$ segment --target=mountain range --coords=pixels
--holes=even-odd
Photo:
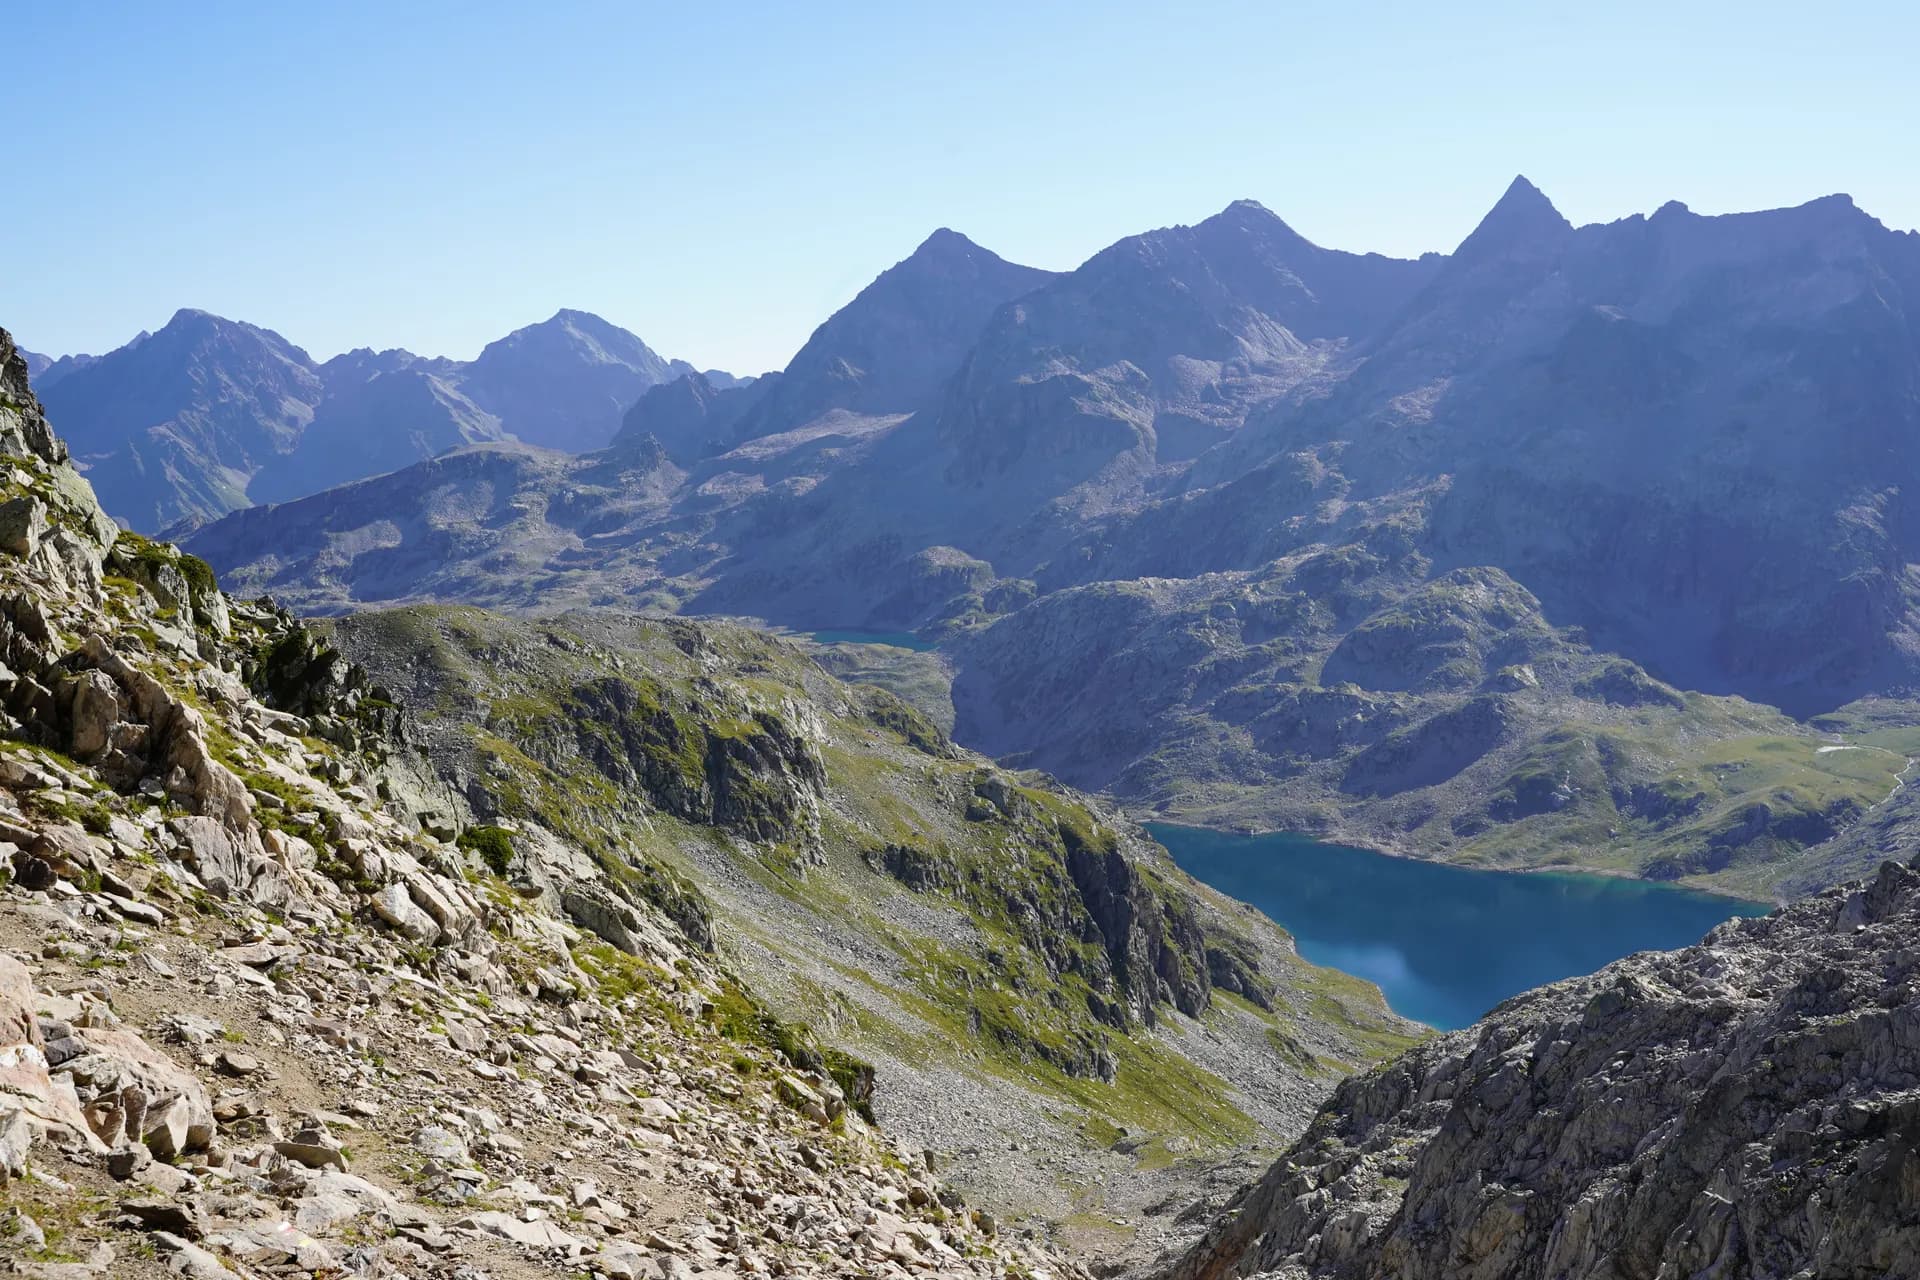
[[[1109,250],[1091,280],[1031,279],[945,234],[922,252],[972,262],[948,306],[895,310],[930,336],[1012,286],[939,386],[829,359],[782,391],[808,419],[760,430],[761,392],[689,373],[637,402],[612,445],[587,455],[488,442],[201,530],[271,534],[322,553],[242,565],[310,596],[515,595],[539,618],[435,604],[312,622],[221,590],[207,563],[114,525],[45,416],[9,334],[0,329],[0,856],[0,1258],[27,1277],[320,1274],[1092,1276],[1144,1264],[1155,1280],[1913,1275],[1920,1255],[1920,863],[1809,892],[1912,840],[1913,725],[1901,578],[1913,245],[1836,200],[1769,214],[1572,227],[1520,184],[1453,256],[1400,265],[1307,253],[1250,206]],[[1361,981],[1305,963],[1274,923],[1193,881],[1125,813],[1019,764],[1046,752],[1169,807],[1198,790],[1413,835],[1436,857],[1523,861],[1574,848],[1611,869],[1770,888],[1798,902],[1507,1000],[1463,1031],[1422,1037]],[[554,608],[600,592],[686,609],[756,592],[801,624],[868,600],[856,624],[916,628],[943,649],[794,642],[726,622]],[[1032,743],[989,759],[901,698],[829,674],[842,658],[945,708],[965,738]],[[1828,650],[1806,644],[1805,608],[1826,609]],[[765,571],[812,569],[810,600]],[[867,337],[870,364],[920,343]],[[1581,615],[1583,590],[1620,616]]]
[[[914,630],[941,643],[960,740],[1173,818],[1303,830],[1407,852],[1498,865],[1585,865],[1756,892],[1803,890],[1861,870],[1856,825],[1897,813],[1910,742],[1886,726],[1915,681],[1916,451],[1920,411],[1920,235],[1889,230],[1841,195],[1778,211],[1706,217],[1671,202],[1651,215],[1575,228],[1522,177],[1452,253],[1405,260],[1321,249],[1259,205],[1243,201],[1200,223],[1128,237],[1063,275],[1026,272],[943,230],[827,320],[787,370],[740,389],[686,375],[642,395],[608,450],[574,457],[491,443],[272,509],[238,512],[196,533],[191,545],[239,584],[321,612],[396,601],[461,600],[513,608],[601,605],[753,616],[796,629]]]
[[[605,446],[627,408],[650,386],[696,372],[689,364],[660,357],[636,336],[587,312],[565,310],[489,344],[472,362],[423,357],[401,350],[356,349],[321,363],[271,330],[193,310],[181,310],[163,327],[102,356],[25,356],[32,383],[63,424],[76,455],[109,511],[127,525],[150,532],[195,524],[256,503],[279,502],[406,465],[468,443],[514,439],[561,450],[589,450]],[[712,370],[702,377],[730,387],[732,376]]]

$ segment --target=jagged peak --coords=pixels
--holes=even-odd
[[[307,353],[275,330],[244,321],[236,320],[200,308],[184,307],[177,310],[165,325],[154,331],[143,331],[114,351],[106,354],[98,364],[124,353],[130,353],[152,344],[156,351],[178,351],[183,348],[198,349],[208,343],[231,343],[243,348],[250,346],[267,348],[279,357],[304,367],[316,367]]]
[[[1458,261],[1470,261],[1504,254],[1522,247],[1536,247],[1557,242],[1573,230],[1572,224],[1566,220],[1543,192],[1523,175],[1516,175],[1502,196],[1458,248],[1454,256]]]
[[[1504,209],[1522,209],[1543,210],[1552,214],[1556,219],[1560,218],[1558,211],[1542,190],[1523,174],[1516,174],[1492,211],[1496,213]]]

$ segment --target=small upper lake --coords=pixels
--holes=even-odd
[[[822,645],[843,644],[881,645],[923,652],[933,651],[937,648],[937,644],[922,639],[909,632],[846,630],[824,630],[810,633],[810,638]]]
[[[1446,1030],[1469,1025],[1502,1000],[1544,983],[1592,971],[1635,951],[1685,947],[1731,916],[1764,914],[1770,906],[1650,882],[1586,874],[1489,872],[1394,857],[1285,834],[1249,836],[1153,823],[1148,828],[1186,872],[1231,897],[1250,903],[1291,932],[1304,958],[1378,983],[1392,1008],[1403,1016]]]

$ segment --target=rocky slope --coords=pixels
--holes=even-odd
[[[859,1064],[766,1013],[712,957],[664,868],[620,865],[538,829],[428,830],[383,777],[408,747],[398,707],[286,614],[222,597],[203,564],[114,528],[46,425],[9,337],[0,331],[0,447],[9,467],[0,578],[6,738],[0,754],[0,1186],[7,1188],[0,1257],[25,1276],[639,1276],[746,1273],[1020,1275],[1074,1273],[1029,1245],[1006,1241],[933,1179],[920,1153],[887,1140],[860,1117],[870,1079]],[[501,880],[502,850],[521,837],[538,887]],[[597,933],[574,922],[567,898],[598,893]]]
[[[0,332],[0,447],[9,467],[0,515],[0,651],[5,673],[0,783],[0,1184],[7,1187],[0,1255],[27,1276],[367,1276],[1068,1275],[1078,1269],[966,1204],[934,1165],[1024,1208],[1000,1170],[1036,1163],[1008,1149],[1024,1133],[1053,1152],[1041,1180],[1073,1206],[1101,1206],[1102,1157],[1183,1205],[1205,1178],[1179,1160],[1249,1138],[1255,1120],[1298,1120],[1336,1075],[1406,1039],[1374,992],[1302,964],[1272,927],[1186,882],[1134,830],[1067,794],[964,755],[902,703],[835,682],[786,645],[729,629],[584,618],[535,626],[476,613],[389,614],[339,625],[339,642],[392,668],[390,688],[285,612],[223,596],[203,562],[114,527],[48,427],[9,337]],[[854,921],[840,892],[893,886],[871,918]],[[1138,1118],[1148,1099],[1162,1147],[1150,1152],[1112,1117]],[[1068,1238],[1119,1253],[1125,1232],[1086,1237]],[[792,903],[789,915],[747,916],[744,904]],[[846,1050],[871,1044],[889,1053],[875,1067]],[[1040,1227],[1072,1216],[1038,1200]],[[983,1145],[959,1147],[960,1115]],[[873,1011],[899,980],[895,1012]]]
[[[1908,700],[1916,683],[1909,565],[1920,559],[1906,500],[1920,376],[1920,236],[1890,231],[1839,196],[1791,209],[1707,218],[1670,204],[1652,215],[1575,229],[1522,178],[1453,254],[1406,262],[1320,250],[1247,201],[1197,225],[1132,237],[994,309],[930,400],[794,421],[689,385],[636,409],[632,441],[652,430],[676,465],[638,505],[550,470],[516,479],[508,524],[478,519],[502,490],[443,486],[422,472],[207,529],[195,546],[238,580],[323,611],[391,597],[390,563],[408,565],[411,598],[557,606],[625,600],[653,609],[754,616],[795,628],[913,629],[944,641],[960,740],[1181,820],[1296,828],[1393,849],[1499,865],[1579,863],[1757,893],[1835,881],[1858,867],[1847,832],[1882,814],[1915,743],[1889,733],[1876,706]]]
[[[1428,1042],[1384,1069],[1343,1084],[1306,1134],[1188,1253],[1155,1273],[1162,1280],[1393,1276],[1411,1280],[1522,1280],[1535,1277],[1654,1277],[1899,1276],[1920,1273],[1920,868],[1886,862],[1871,879],[1821,894],[1764,919],[1730,922],[1683,952],[1642,955],[1508,1001],[1476,1027]]]
[[[470,363],[361,348],[320,364],[273,332],[190,309],[108,355],[47,362],[29,371],[110,514],[147,533],[204,520],[256,503],[283,501],[418,461],[464,444],[509,438],[562,451],[601,448],[613,437],[627,408],[649,387],[694,372],[689,364],[662,359],[634,335],[588,313],[566,310],[492,343]]]
[[[1011,774],[953,746],[929,720],[880,690],[841,684],[792,646],[745,628],[584,613],[528,622],[457,607],[355,615],[328,624],[327,638],[422,715],[423,794],[465,824],[538,823],[585,844],[634,849],[629,861],[668,866],[695,886],[724,927],[720,950],[780,1014],[806,1021],[876,1066],[875,1112],[885,1126],[950,1156],[954,1181],[997,1210],[1067,1223],[1073,1241],[1108,1258],[1158,1237],[1169,1205],[1247,1143],[1296,1128],[1328,1080],[1402,1042],[1408,1028],[1383,1015],[1370,989],[1301,963],[1270,923],[1192,883],[1134,826],[1039,777]],[[953,1147],[956,1113],[980,1133]]]

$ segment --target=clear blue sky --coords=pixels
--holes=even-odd
[[[1020,262],[1065,269],[1124,234],[1204,217],[1240,196],[1258,199],[1320,244],[1403,254],[1453,247],[1519,171],[1529,175],[1577,222],[1614,219],[1678,197],[1702,213],[1775,206],[1844,190],[1891,227],[1920,225],[1920,7],[1909,3],[1627,2],[1600,4],[1135,3],[575,3],[41,3],[0,12],[7,175],[0,210],[0,322],[36,351],[101,351],[191,305],[270,326],[321,357],[362,344],[469,357],[488,339],[568,305],[603,313],[669,354],[745,372],[782,365],[820,319],[941,224]]]

